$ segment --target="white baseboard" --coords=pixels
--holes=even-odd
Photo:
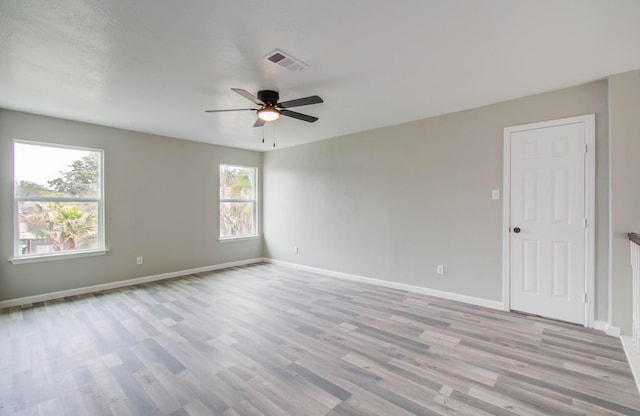
[[[27,305],[66,297],[92,293],[177,277],[227,268],[231,267],[247,265],[260,262],[267,262],[303,270],[326,274],[331,276],[348,280],[367,283],[436,297],[465,303],[497,310],[508,310],[502,301],[496,301],[455,293],[373,278],[369,277],[345,273],[266,258],[254,258],[245,260],[237,261],[172,272],[83,287],[31,296],[0,301],[0,309],[4,308]],[[620,337],[622,332],[620,328],[611,325],[607,322],[601,321],[593,321],[593,328],[602,331],[611,336]]]
[[[238,261],[196,268],[136,278],[101,284],[83,287],[37,295],[0,301],[0,308],[4,308],[27,305],[66,297],[86,294],[129,286],[193,274],[222,269],[226,268],[251,264],[268,260],[263,258],[256,258],[252,259]]]
[[[346,273],[329,270],[271,259],[263,259],[267,262],[303,270],[325,274],[342,279],[372,284],[432,296],[449,300],[459,301],[465,303],[497,310],[506,310],[503,302],[490,300],[454,293],[432,289],[406,284]]]
[[[625,336],[621,336],[620,338],[628,361],[638,390],[640,393],[640,352],[636,351],[633,344],[631,337]]]
[[[605,332],[609,335],[615,337],[619,337],[622,335],[622,331],[619,327],[611,326],[613,325],[608,325],[606,330]]]
[[[597,321],[597,320],[593,322],[593,328],[597,330],[605,332],[608,335],[615,337],[620,337],[622,333],[621,329],[618,327],[613,326],[607,322],[603,321]]]
[[[339,272],[271,259],[265,258],[264,261],[271,263],[314,272],[322,273],[339,278],[355,281],[368,283],[423,294],[436,297],[494,309],[506,311],[508,309],[504,303],[500,301],[495,301],[449,292],[378,279]],[[621,337],[621,329],[603,321],[593,321],[593,328],[603,332],[610,336],[617,337]]]
[[[606,332],[607,326],[608,328],[608,323],[604,321],[600,321],[596,320],[594,321],[593,322],[593,329],[595,329],[601,331]]]

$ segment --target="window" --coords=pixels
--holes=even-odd
[[[257,168],[226,165],[220,165],[220,239],[253,236],[257,236],[256,203],[256,188]]]
[[[104,250],[104,234],[103,183],[102,176],[103,154],[101,150],[89,149],[14,140],[14,256],[13,260],[26,259]]]

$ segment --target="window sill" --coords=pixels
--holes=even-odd
[[[224,243],[237,242],[251,240],[256,240],[262,237],[259,235],[253,235],[251,236],[227,237],[221,238],[218,239],[219,243]]]
[[[8,261],[15,265],[18,264],[23,264],[41,262],[61,260],[65,260],[69,259],[104,255],[110,250],[104,249],[102,250],[92,250],[82,251],[67,253],[39,255],[35,256],[15,257],[9,259]]]

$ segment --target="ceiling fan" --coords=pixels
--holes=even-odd
[[[316,117],[288,110],[288,108],[313,104],[323,103],[322,98],[316,95],[287,101],[279,102],[279,92],[271,90],[262,90],[257,92],[257,97],[243,89],[231,88],[231,90],[241,95],[261,107],[259,108],[251,108],[218,110],[206,110],[206,112],[254,111],[256,111],[258,118],[253,127],[261,127],[268,121],[276,121],[281,115],[312,123],[319,119]]]

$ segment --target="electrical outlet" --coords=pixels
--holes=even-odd
[[[493,200],[499,200],[500,198],[500,190],[498,189],[493,189],[491,193],[492,199]]]
[[[143,257],[137,257],[136,261],[138,265],[142,265],[143,263]]]
[[[437,265],[437,274],[440,275],[444,275],[444,265]]]

